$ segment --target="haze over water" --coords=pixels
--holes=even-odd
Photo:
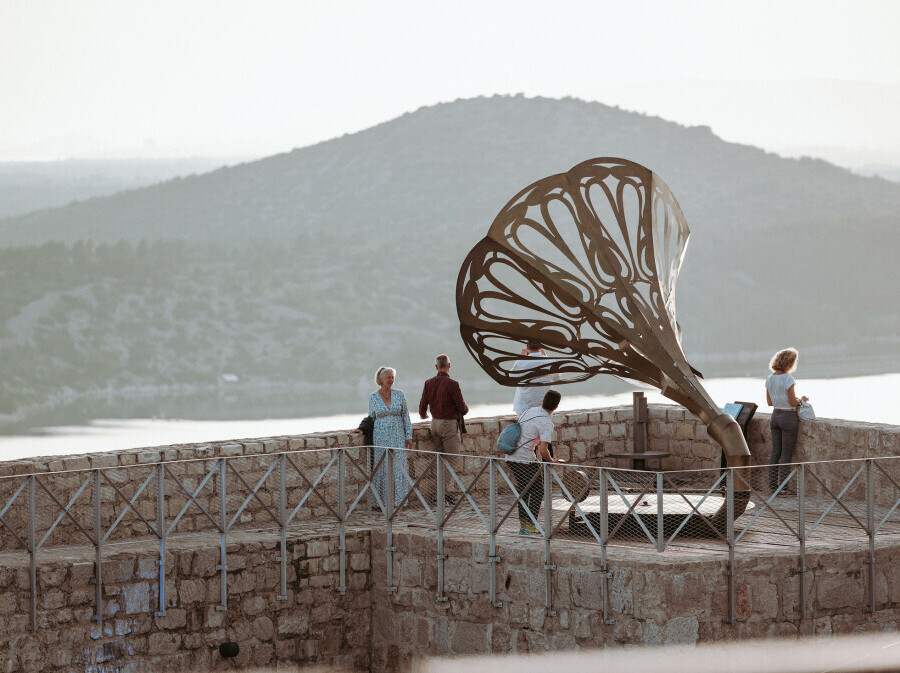
[[[340,414],[302,418],[215,421],[205,420],[97,419],[86,425],[42,428],[44,435],[0,437],[0,460],[13,460],[38,456],[75,454],[174,444],[207,442],[234,439],[302,434],[356,428],[364,413],[344,410]],[[818,417],[900,425],[900,373],[833,379],[803,379],[798,374],[797,393],[810,397]],[[705,380],[704,385],[713,398],[720,403],[737,400],[758,403],[760,412],[767,412],[763,380],[754,378],[724,378]],[[631,404],[631,392],[599,396],[580,395],[567,396],[562,386],[563,398],[560,410],[590,409]],[[511,403],[472,405],[468,419],[512,414]],[[673,404],[657,392],[647,391],[648,403]],[[418,392],[406,391],[413,405],[418,399]],[[364,409],[365,399],[360,399],[360,409]],[[413,422],[419,420],[413,411]]]

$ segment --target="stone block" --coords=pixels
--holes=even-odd
[[[223,611],[216,610],[214,606],[204,608],[204,628],[209,629],[216,629],[220,628],[224,625],[225,617],[225,612]]]
[[[683,422],[675,424],[675,433],[674,435],[676,439],[690,439],[694,438],[694,428],[693,424],[686,422]]]
[[[264,446],[262,442],[245,442],[242,444],[243,448],[243,455],[255,455],[263,453]]]
[[[146,582],[127,584],[122,587],[122,594],[124,602],[125,614],[135,614],[145,612],[149,612],[151,608],[151,597],[150,584]]]
[[[193,603],[201,602],[205,600],[207,593],[206,580],[199,579],[189,579],[183,580],[178,583],[178,589],[179,605],[189,605]]]
[[[100,468],[113,468],[119,466],[119,457],[115,454],[92,454],[90,457],[90,467],[95,469]]]
[[[91,468],[91,463],[89,458],[85,456],[74,456],[76,457],[64,458],[63,461],[63,469],[67,471],[74,470],[87,470]]]
[[[267,609],[267,600],[261,596],[250,596],[242,600],[241,607],[244,614],[250,616],[258,615]]]
[[[240,456],[244,454],[243,447],[241,444],[232,443],[230,444],[223,444],[218,447],[218,454],[223,457]]]
[[[48,610],[55,611],[63,608],[66,604],[67,595],[61,591],[47,591],[42,594],[39,600],[40,608]]]
[[[102,565],[102,575],[105,583],[122,583],[130,581],[134,577],[135,562],[134,558],[118,558],[104,561]]]
[[[217,573],[216,567],[219,563],[220,558],[220,554],[219,550],[213,549],[204,549],[194,552],[192,559],[191,574],[196,577],[211,577]]]
[[[457,655],[485,654],[490,652],[489,631],[484,624],[461,621],[457,621],[451,625],[452,633],[450,644],[450,653]]]
[[[7,616],[12,615],[17,611],[18,603],[16,593],[12,591],[6,591],[0,594],[0,615]]]
[[[187,614],[184,609],[176,608],[169,608],[164,616],[159,616],[155,618],[157,627],[165,630],[182,629],[187,623]]]
[[[39,586],[43,588],[59,586],[64,580],[66,576],[66,568],[58,566],[38,566],[37,571],[37,577]]]
[[[309,624],[309,613],[302,610],[294,610],[280,613],[277,618],[277,631],[279,635],[302,635],[308,632]]]
[[[263,615],[254,620],[253,625],[253,632],[256,638],[262,641],[267,641],[273,639],[275,631],[274,625],[270,617]]]
[[[851,608],[860,609],[864,606],[865,596],[865,590],[863,581],[858,572],[848,573],[829,573],[817,579],[816,588],[817,603],[820,608],[826,610],[831,610]]]
[[[307,544],[306,556],[311,558],[316,557],[328,556],[331,553],[330,544],[327,540],[310,540]]]
[[[500,423],[496,420],[491,420],[485,419],[481,421],[484,434],[492,436],[499,434],[500,430]]]
[[[156,463],[161,462],[162,458],[161,452],[157,451],[143,451],[137,454],[137,464],[145,464]]]
[[[159,632],[148,635],[148,655],[155,656],[173,654],[178,651],[181,642],[181,638],[180,634],[171,632]]]
[[[681,644],[696,644],[698,637],[699,624],[696,615],[675,616],[666,621],[663,631],[662,638],[662,642],[668,645]]]

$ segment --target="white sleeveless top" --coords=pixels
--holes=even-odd
[[[791,405],[788,398],[788,389],[796,383],[792,376],[788,374],[770,374],[766,380],[765,386],[771,400],[775,409],[790,410],[795,409]]]

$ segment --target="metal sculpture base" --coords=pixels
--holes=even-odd
[[[678,537],[706,538],[724,536],[727,519],[725,495],[714,494],[688,493],[682,494],[662,493],[663,536],[669,537],[678,531]],[[615,533],[616,538],[646,538],[646,534],[635,518],[639,518],[645,528],[655,535],[658,531],[659,498],[655,492],[641,496],[637,494],[609,495],[607,501],[608,530]],[[601,496],[594,495],[584,499],[579,506],[592,527],[599,533],[601,526]],[[592,537],[591,530],[574,507],[569,514],[569,534]],[[747,493],[735,493],[735,517],[754,506]],[[565,498],[557,498],[552,501],[554,512],[568,512],[572,504]],[[631,518],[632,522],[626,521],[616,530],[622,520],[627,517]]]

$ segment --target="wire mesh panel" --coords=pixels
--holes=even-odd
[[[721,547],[723,543],[727,545],[727,525],[729,516],[738,516],[746,509],[747,503],[745,492],[738,492],[732,499],[731,511],[728,505],[727,483],[728,472],[719,470],[692,470],[662,473],[661,483],[663,495],[663,542],[665,546],[688,541],[700,541]],[[695,548],[703,545],[695,542]]]
[[[431,452],[414,452],[403,449],[394,449],[387,454],[384,461],[374,475],[373,487],[384,507],[386,512],[390,502],[394,502],[390,512],[392,522],[426,526],[430,529],[437,528],[438,473],[442,476],[441,494],[445,494],[449,479],[446,473],[446,462],[438,466],[439,455]],[[373,453],[373,457],[382,453],[377,448]],[[445,505],[449,500],[445,497]],[[393,500],[388,496],[392,494]]]
[[[340,474],[340,451],[329,449],[319,449],[285,454],[286,516],[285,524],[292,529],[327,522],[334,526],[340,519],[338,511]]]
[[[440,488],[444,499],[442,511],[444,518],[442,524],[445,529],[456,530],[484,535],[490,532],[491,504],[490,471],[495,458],[463,457],[451,458],[438,454],[438,469],[445,484]]]
[[[344,513],[345,521],[352,523],[361,523],[369,521],[373,515],[381,515],[382,511],[375,499],[372,479],[373,469],[372,459],[373,455],[372,447],[352,447],[341,449],[343,456],[343,467],[344,481]]]
[[[166,537],[202,534],[214,534],[223,532],[224,511],[222,500],[225,492],[222,487],[224,460],[185,461],[163,463],[161,475],[165,508],[165,518],[164,525]]]
[[[799,525],[797,491],[798,470],[792,465],[785,465],[782,475],[767,466],[756,466],[744,468],[734,468],[734,480],[736,484],[744,484],[747,489],[739,492],[746,493],[747,503],[742,515],[736,518],[734,530],[736,544],[763,544],[796,547],[802,536],[802,530]]]
[[[0,553],[28,551],[29,525],[29,509],[28,502],[30,477],[25,476],[0,477]]]
[[[806,539],[812,541],[866,539],[868,531],[868,490],[870,466],[869,460],[844,461],[809,463],[802,466],[794,466],[798,471],[802,470],[804,479],[804,503],[806,526]]]
[[[512,535],[517,533],[526,536],[544,536],[545,527],[540,512],[544,502],[544,488],[542,464],[538,462],[525,463],[512,461],[498,461],[496,504],[497,511],[495,532],[499,534]]]
[[[603,475],[606,482],[609,540],[628,543],[638,542],[656,544],[658,522],[657,473],[620,469],[605,469]]]
[[[94,527],[94,505],[92,497],[93,478],[90,470],[59,472],[35,475],[34,498],[34,522],[36,537],[36,548],[44,549],[57,547],[78,546],[94,546],[96,538],[93,533]]]
[[[100,486],[100,507],[102,526],[102,542],[107,543],[130,542],[138,540],[158,539],[161,535],[158,519],[158,501],[160,468],[156,465],[134,465],[97,470],[97,480]]]
[[[261,530],[279,528],[281,523],[280,513],[280,469],[281,457],[276,454],[262,454],[258,455],[234,457],[224,460],[225,478],[225,519],[228,531],[251,530]]]
[[[873,513],[875,532],[880,535],[895,534],[900,533],[900,458],[891,457],[876,460],[872,460],[873,506]]]
[[[602,471],[598,468],[593,468],[561,464],[553,464],[548,466],[546,471],[549,478],[552,513],[550,517],[550,536],[554,538],[599,544],[603,542],[603,522],[607,512],[600,497]]]

